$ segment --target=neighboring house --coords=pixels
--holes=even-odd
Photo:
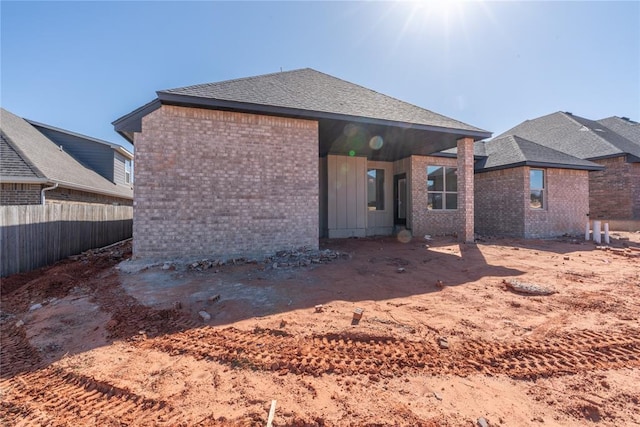
[[[66,151],[63,144],[59,144],[48,138],[29,122],[1,108],[0,133],[0,205],[28,205],[48,203],[69,202],[127,205],[132,205],[133,194],[132,185],[118,184],[102,176],[85,164],[83,164]],[[99,140],[68,133],[78,140],[85,138],[90,145]],[[58,130],[61,134],[67,131]]]
[[[473,242],[473,142],[490,136],[489,132],[311,69],[304,69],[156,92],[158,98],[113,122],[115,129],[136,147],[136,189],[134,213],[134,257],[215,255],[226,256],[261,254],[303,246],[318,248],[318,237],[344,237],[389,234],[400,227],[408,227],[415,234],[458,234],[461,239]],[[435,157],[430,154],[458,146],[458,159]]]
[[[612,118],[594,121],[565,112],[557,112],[552,114],[526,121],[505,132],[503,135],[516,135],[542,145],[603,166],[604,170],[594,171],[589,174],[589,211],[591,219],[611,222],[623,228],[640,226],[640,141],[637,137],[638,133],[637,123],[628,121],[625,125],[624,119]]]
[[[513,135],[507,135],[482,143],[476,143],[476,155],[477,159],[475,170],[475,227],[479,234],[533,238],[552,237],[567,234],[579,234],[584,232],[589,210],[589,171],[596,171],[604,169],[595,163],[577,158]]]
[[[115,184],[131,188],[133,183],[133,154],[121,146],[105,141],[33,121],[28,119],[27,121],[57,145],[63,147],[64,151],[70,154],[81,163]]]

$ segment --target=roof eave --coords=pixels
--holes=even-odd
[[[7,184],[11,183],[22,184],[46,184],[52,181],[46,178],[26,177],[2,176],[0,176],[0,183]]]
[[[133,133],[137,132],[141,132],[141,122],[143,117],[160,108],[161,104],[160,99],[156,98],[150,102],[117,119],[111,123],[114,127],[115,131],[132,144],[134,143]]]
[[[308,110],[286,107],[250,103],[201,97],[157,91],[158,100],[163,104],[227,110],[302,118],[315,120],[320,119],[329,119],[405,128],[417,129],[426,131],[446,133],[452,133],[461,137],[469,136],[477,140],[490,138],[493,133],[483,130],[474,130],[451,128],[410,123],[374,118],[355,116],[337,113]]]
[[[524,161],[520,162],[508,164],[477,169],[475,171],[476,173],[480,173],[526,166],[531,167],[545,168],[566,169],[576,170],[597,171],[605,169],[603,166],[595,165],[578,165],[531,161]]]

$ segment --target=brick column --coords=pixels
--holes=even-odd
[[[460,138],[457,142],[458,200],[458,206],[460,225],[459,238],[465,242],[474,243],[474,146],[474,142],[472,138]]]

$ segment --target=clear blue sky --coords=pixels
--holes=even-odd
[[[17,115],[131,147],[112,130],[111,122],[154,98],[156,90],[310,67],[499,134],[524,120],[562,110],[595,120],[614,115],[640,120],[640,2],[374,2],[1,2],[1,105]]]

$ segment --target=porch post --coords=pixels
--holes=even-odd
[[[459,238],[465,242],[474,243],[474,139],[466,137],[457,140],[458,201],[458,207],[460,222],[460,227]]]

